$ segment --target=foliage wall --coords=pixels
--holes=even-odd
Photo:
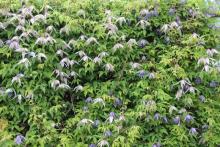
[[[214,27],[210,26],[208,16],[201,8],[202,1],[168,0],[153,1],[149,0],[113,0],[109,1],[101,0],[65,0],[47,1],[35,0],[21,3],[14,0],[0,1],[0,146],[68,146],[84,147],[107,146],[117,147],[150,146],[156,147],[163,146],[173,147],[180,146],[216,146],[220,144],[220,114],[220,69],[219,52],[217,46],[219,42],[219,35]]]

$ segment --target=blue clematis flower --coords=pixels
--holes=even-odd
[[[160,114],[158,113],[157,112],[154,116],[154,120],[159,120],[160,118]]]
[[[177,117],[173,118],[173,123],[177,125],[180,125],[180,117],[179,116],[175,116]]]
[[[89,97],[84,101],[87,103],[92,103],[93,101],[94,100],[90,97]]]
[[[190,115],[188,114],[186,115],[184,120],[188,123],[192,120],[193,120],[193,117]]]
[[[22,135],[17,135],[15,139],[15,143],[19,145],[23,143],[25,139],[26,138]]]
[[[123,104],[122,100],[121,100],[118,98],[116,98],[114,102],[114,106],[117,107],[123,106],[121,105]]]
[[[99,120],[95,120],[93,124],[91,125],[95,128],[97,128],[99,126],[100,122]]]
[[[97,147],[96,144],[90,144],[89,147]]]
[[[108,130],[104,132],[104,136],[107,137],[108,137],[112,136],[112,132]]]
[[[191,135],[197,135],[198,133],[196,129],[197,128],[191,128],[189,132]]]
[[[201,95],[200,94],[199,99],[201,102],[205,102],[205,96]]]

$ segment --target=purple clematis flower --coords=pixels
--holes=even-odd
[[[99,120],[95,120],[93,124],[91,125],[95,128],[97,128],[99,126],[100,122]]]
[[[168,123],[168,120],[166,116],[164,116],[162,117],[163,123]]]
[[[90,144],[89,147],[97,147],[96,144]]]
[[[190,115],[188,114],[186,115],[184,120],[188,123],[192,120],[193,120],[193,117]]]
[[[201,102],[205,102],[205,96],[201,95],[200,94],[199,99]]]
[[[151,146],[154,147],[161,147],[161,144],[159,143],[155,143]]]
[[[104,136],[107,137],[108,137],[112,136],[112,132],[108,130],[104,132]]]
[[[137,75],[141,78],[143,78],[148,75],[148,72],[144,70],[141,70],[137,72]]]
[[[180,125],[180,117],[179,116],[175,116],[177,117],[173,118],[173,123],[177,125]]]
[[[202,79],[200,77],[196,77],[194,81],[196,85],[197,84],[198,85],[202,83]]]
[[[22,135],[17,135],[15,139],[15,143],[19,145],[23,143],[25,139],[26,138]]]
[[[159,120],[160,118],[160,114],[158,113],[157,112],[154,116],[154,120]]]
[[[198,133],[196,129],[197,128],[191,128],[189,132],[191,135],[197,135]]]
[[[114,112],[110,112],[109,117],[109,122],[112,123],[115,117],[115,113]]]
[[[217,87],[219,84],[217,81],[211,81],[209,84],[210,87],[213,88]]]
[[[123,106],[122,105],[123,103],[122,102],[119,98],[116,98],[114,102],[114,106],[117,107]]]
[[[92,103],[93,101],[94,100],[90,97],[89,97],[84,101],[87,103]]]

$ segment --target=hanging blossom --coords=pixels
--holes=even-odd
[[[160,28],[161,32],[165,33],[166,34],[169,30],[169,25],[168,24],[164,24],[161,28],[161,30]]]
[[[150,43],[148,41],[144,39],[140,39],[138,42],[138,46],[142,48],[143,48],[148,44]]]
[[[129,41],[127,43],[128,47],[130,47],[130,48],[136,45],[137,45],[137,43],[135,39],[129,39]]]
[[[74,72],[76,71],[71,71],[69,75],[72,77],[76,78],[78,75],[79,77],[78,73]]]
[[[63,58],[65,54],[67,57],[68,54],[62,50],[57,50],[56,54]]]
[[[87,39],[86,42],[87,45],[94,44],[99,44],[97,40],[95,39],[97,38],[91,37]]]
[[[73,46],[76,45],[77,41],[73,39],[71,39],[68,43],[69,46]]]
[[[114,112],[110,112],[109,116],[107,120],[109,120],[109,123],[112,123],[114,121],[115,117],[116,117]]]
[[[140,28],[144,29],[149,26],[151,25],[148,21],[144,20],[140,20],[136,25],[136,26],[140,26]]]
[[[137,63],[131,62],[130,65],[132,69],[139,69],[141,66],[141,64]]]
[[[207,49],[206,52],[208,56],[213,57],[214,55],[220,53],[215,49]]]
[[[116,23],[117,23],[121,26],[124,24],[126,24],[126,20],[125,17],[120,17],[116,19]]]
[[[67,58],[63,58],[60,62],[60,65],[63,67],[72,67],[72,65],[77,64],[79,63],[73,60],[70,60],[70,59],[66,57]]]
[[[61,71],[57,69],[53,71],[53,74],[55,74],[57,79],[57,77],[60,77],[61,81],[65,83],[67,83],[67,79],[69,78],[69,75],[64,72]]]
[[[7,40],[6,43],[9,47],[9,48],[14,49],[18,49],[20,47],[19,42],[19,37],[16,36],[14,37],[10,40]]]
[[[102,60],[100,57],[95,57],[93,60],[94,64],[95,63],[101,64]]]
[[[51,85],[52,88],[54,89],[58,88],[59,84],[60,86],[60,81],[58,80],[52,80]]]
[[[58,84],[60,85],[56,88],[61,89],[70,89],[72,88],[68,85],[64,83],[60,83],[62,84]]]
[[[8,95],[10,97],[16,97],[17,95],[16,91],[12,88],[8,88],[10,89],[6,89],[4,93]]]
[[[101,105],[105,107],[105,103],[103,99],[101,98],[98,98],[94,99],[93,103],[96,104],[98,103],[103,104]]]
[[[84,51],[83,51],[79,51],[74,54],[80,55],[79,56],[81,59],[82,57],[87,55],[86,54]]]
[[[122,44],[118,43],[114,45],[112,49],[113,51],[114,52],[115,52],[119,49],[124,48],[124,46]]]
[[[51,33],[55,31],[55,30],[54,26],[51,25],[46,28],[46,32]]]
[[[35,16],[30,19],[30,22],[33,24],[37,22],[46,22],[46,17],[47,19],[46,15],[40,14],[39,14]]]
[[[90,124],[93,124],[94,122],[92,120],[88,119],[83,119],[78,123],[78,127],[79,126]]]
[[[11,83],[12,81],[12,84],[15,82],[19,84],[20,86],[21,84],[21,78],[25,77],[24,76],[23,74],[17,74],[14,78],[13,76]]]
[[[102,140],[98,143],[98,147],[102,147],[107,146],[109,147],[110,146],[108,141],[104,140]]]
[[[38,52],[37,57],[40,62],[42,62],[42,60],[46,60],[47,58],[47,56],[43,53],[39,53]]]
[[[189,131],[190,134],[193,135],[197,135],[198,133],[196,129],[197,128],[191,128]]]
[[[90,56],[84,55],[79,62],[81,61],[88,62],[89,60],[93,60],[89,57]]]
[[[104,51],[100,53],[99,52],[98,57],[102,58],[107,56],[110,55],[106,52]]]
[[[30,63],[28,59],[26,58],[21,59],[18,63],[18,65],[23,64],[27,69],[30,65]]]
[[[70,29],[67,25],[65,26],[64,27],[60,29],[60,34],[64,34],[69,35],[70,31]]]
[[[105,28],[108,32],[108,35],[113,36],[111,35],[116,35],[118,31],[118,30],[117,26],[110,22],[110,23],[105,24]]]
[[[193,119],[193,117],[191,115],[187,114],[184,119],[187,123],[191,122]]]
[[[86,17],[86,13],[85,10],[81,9],[77,11],[77,16],[82,16],[84,19]]]
[[[114,66],[112,64],[108,63],[104,65],[106,71],[113,72],[114,70]]]
[[[17,135],[15,139],[15,143],[18,145],[22,144],[25,140],[25,137],[24,136],[20,134],[21,135]]]
[[[20,31],[24,32],[25,30],[25,28],[23,26],[19,25],[18,25],[15,30],[15,32],[16,34],[19,30]]]
[[[79,85],[75,87],[74,90],[74,91],[79,92],[79,91],[83,91],[83,86]]]

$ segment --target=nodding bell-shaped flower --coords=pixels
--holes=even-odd
[[[114,45],[112,49],[113,51],[114,52],[118,50],[119,49],[123,48],[124,46],[122,44],[118,43]]]
[[[155,143],[151,146],[154,147],[161,147],[161,144],[159,143]]]
[[[178,111],[178,109],[174,106],[170,106],[169,109],[169,113],[172,114],[174,110],[175,111]]]
[[[71,89],[71,87],[69,85],[62,83],[58,85],[60,86],[56,87],[59,89]]]
[[[143,48],[148,44],[150,43],[148,41],[144,39],[140,39],[138,42],[138,46],[142,48]]]
[[[175,98],[179,100],[183,95],[183,93],[184,93],[182,89],[179,89],[176,94],[175,97]]]
[[[16,97],[17,95],[15,90],[11,88],[5,90],[5,94],[10,97]]]
[[[34,58],[36,57],[36,53],[34,52],[29,52],[24,55],[27,55],[27,57]]]
[[[92,120],[88,119],[82,119],[78,124],[78,126],[81,126],[89,124],[93,124],[94,122]]]
[[[111,72],[115,71],[114,70],[114,66],[112,64],[108,63],[104,65],[106,71]]]
[[[169,25],[168,24],[164,24],[161,28],[161,30],[160,28],[161,32],[165,33],[166,34],[169,30]]]
[[[112,136],[112,132],[109,130],[108,130],[104,132],[104,136],[107,137],[108,137]]]
[[[115,117],[115,113],[114,112],[110,112],[109,117],[108,119],[111,124],[113,122]]]
[[[41,62],[43,61],[41,60],[46,60],[47,58],[47,56],[46,55],[42,53],[38,53],[37,55],[37,59]]]
[[[126,20],[125,17],[120,17],[116,19],[116,23],[119,23],[120,26],[123,26],[121,25],[126,24]]]
[[[93,60],[91,58],[86,55],[84,56],[83,56],[79,62],[81,61],[88,62],[89,60]]]
[[[140,78],[144,78],[147,74],[148,76],[148,72],[144,70],[141,70],[137,72],[137,74]]]
[[[93,60],[94,64],[95,63],[101,64],[102,60],[100,57],[95,57]]]
[[[28,50],[27,48],[19,48],[15,49],[15,52],[21,53],[25,53],[29,51]]]
[[[156,77],[154,73],[152,72],[150,73],[148,73],[148,78],[151,79],[155,79]]]
[[[46,15],[39,14],[35,16],[30,19],[30,22],[33,24],[37,22],[46,22]]]
[[[78,75],[75,71],[71,71],[70,76],[76,78]]]
[[[18,63],[18,65],[23,64],[27,69],[29,67],[30,63],[28,59],[26,58],[21,59]]]
[[[16,49],[20,48],[20,46],[18,40],[9,40],[7,41],[6,42],[6,43],[9,47],[11,49]]]
[[[86,54],[84,51],[79,51],[74,54],[76,54],[80,56],[82,59],[82,57],[87,55]]]
[[[86,13],[85,10],[81,9],[77,11],[77,16],[85,18],[86,17]]]
[[[95,37],[89,37],[86,41],[87,46],[88,45],[93,44],[99,44]]]
[[[29,7],[24,7],[20,10],[22,15],[26,17],[28,16],[33,17],[32,12],[35,8],[33,7],[35,6],[31,6]]]
[[[209,58],[207,58],[201,57],[198,61],[198,65],[202,64],[205,65],[209,65],[210,62]]]
[[[159,120],[160,118],[160,114],[158,113],[157,112],[154,116],[154,120]]]
[[[31,35],[29,32],[22,32],[22,33],[19,37],[20,40],[29,40],[29,39]]]
[[[143,17],[147,16],[149,14],[149,10],[145,9],[143,9],[140,11],[140,15]]]
[[[176,11],[176,9],[172,8],[170,8],[168,14],[172,16],[173,15],[175,15]]]
[[[93,101],[94,100],[90,97],[86,98],[85,102],[88,103],[92,103]]]
[[[65,55],[69,55],[67,53],[62,50],[57,50],[56,54],[63,58],[64,56]]]
[[[47,39],[44,37],[41,37],[37,38],[37,39],[35,43],[35,45],[46,45],[47,43]]]
[[[70,28],[68,26],[64,26],[64,27],[60,29],[60,34],[64,34],[69,35],[70,31]]]
[[[20,86],[21,84],[21,78],[25,76],[22,74],[17,74],[14,78],[13,76],[11,83],[12,81],[12,84],[15,82],[19,84]]]
[[[6,25],[4,23],[0,22],[0,29],[5,30],[6,29]]]
[[[24,136],[20,134],[21,135],[17,135],[15,139],[15,143],[18,145],[22,144],[25,140],[25,137]]]
[[[96,98],[96,100],[95,98],[93,102],[94,104],[99,103],[103,105],[105,108],[105,103],[103,99],[101,98]]]
[[[174,21],[170,24],[170,28],[173,29],[174,29],[179,27],[178,23],[175,21]]]
[[[196,129],[197,128],[192,128],[189,130],[189,134],[192,135],[197,135],[198,133]]]
[[[4,43],[0,38],[0,47],[3,47]]]
[[[90,144],[89,147],[97,147],[96,144]]]
[[[24,32],[25,30],[25,28],[23,26],[19,25],[18,25],[15,30],[15,32],[16,34],[19,30],[20,31]]]
[[[118,30],[117,26],[111,23],[107,23],[106,25],[105,23],[105,28],[108,32],[108,35],[117,35],[115,34],[119,31]]]
[[[58,80],[54,80],[51,82],[51,86],[53,89],[57,89],[60,84],[60,81]]]
[[[140,20],[136,25],[136,26],[140,26],[140,28],[144,29],[149,26],[151,25],[148,21],[144,20]]]
[[[83,91],[83,86],[79,85],[75,87],[74,90],[74,91],[78,92],[81,91],[79,92]]]
[[[180,117],[179,116],[175,116],[177,117],[173,118],[173,123],[177,125],[180,125]]]
[[[193,117],[191,115],[187,114],[184,119],[184,121],[186,121],[188,123],[192,121],[193,119]]]
[[[131,62],[130,64],[132,69],[138,69],[142,66],[140,65],[142,64],[136,63]]]
[[[73,46],[76,45],[77,41],[73,39],[71,39],[68,43],[69,46]]]
[[[98,57],[102,58],[108,56],[109,54],[107,52],[103,51],[104,52],[99,53]]]
[[[138,45],[135,39],[129,39],[129,41],[127,43],[128,47],[130,47],[130,48],[136,45]]]
[[[105,146],[110,147],[109,142],[105,140],[101,140],[98,144],[98,147],[107,147]]]
[[[46,28],[46,32],[51,33],[54,31],[55,31],[55,30],[54,26],[51,25]]]
[[[206,99],[205,96],[201,95],[200,94],[199,99],[201,102],[205,102]]]
[[[66,57],[67,58],[63,58],[60,62],[60,65],[63,67],[70,67],[76,63],[78,64],[76,61],[72,60],[70,60],[70,59]]]
[[[215,49],[207,49],[206,52],[208,56],[213,57],[214,55],[220,53]]]

